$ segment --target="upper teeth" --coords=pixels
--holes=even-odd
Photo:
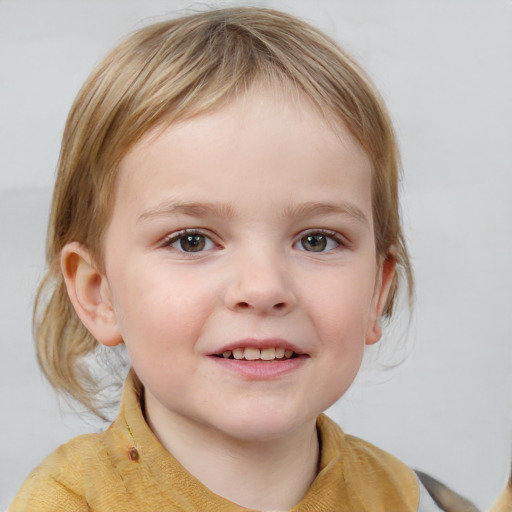
[[[287,358],[287,359],[291,358],[294,352],[291,350],[285,349],[281,347],[275,347],[260,349],[252,347],[245,348],[237,348],[233,350],[227,350],[222,353],[223,358],[228,358],[232,357],[238,360],[260,360],[271,361],[277,359]]]

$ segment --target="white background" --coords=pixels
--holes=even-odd
[[[417,278],[417,301],[412,325],[398,344],[389,335],[382,345],[384,356],[402,345],[408,354],[404,363],[395,371],[363,371],[351,392],[329,412],[346,429],[387,449],[409,464],[444,481],[485,509],[507,480],[512,434],[512,71],[512,2],[508,0],[278,0],[251,3],[286,10],[311,22],[333,36],[355,56],[371,74],[388,102],[401,143],[405,173],[403,203],[407,233]],[[45,230],[59,142],[68,109],[82,82],[97,61],[128,32],[196,4],[174,0],[0,0],[0,509],[4,509],[30,470],[58,445],[78,433],[100,428],[63,411],[37,368],[30,331],[31,302],[43,268]]]

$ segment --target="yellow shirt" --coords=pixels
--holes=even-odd
[[[30,474],[9,508],[9,512],[172,512],[243,512],[248,510],[213,493],[187,471],[163,448],[146,423],[141,410],[140,401],[141,385],[131,371],[126,383],[118,418],[104,433],[80,436],[61,446]],[[398,460],[369,443],[343,433],[337,425],[323,414],[316,420],[321,446],[320,471],[304,498],[290,512],[405,512],[418,510],[419,492],[415,474]]]

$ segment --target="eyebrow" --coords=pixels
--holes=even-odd
[[[229,204],[213,202],[183,202],[172,200],[167,200],[144,212],[139,217],[137,222],[143,221],[157,217],[165,216],[184,215],[195,217],[215,216],[216,217],[230,219],[235,216],[235,209]],[[290,205],[283,210],[283,217],[288,218],[301,218],[317,215],[341,215],[350,217],[354,219],[367,227],[370,227],[370,222],[362,210],[357,206],[348,202],[336,203],[308,202],[297,205]]]
[[[347,216],[352,218],[361,223],[367,227],[370,227],[370,222],[363,210],[354,204],[349,202],[336,203],[308,202],[302,204],[290,206],[286,208],[284,214],[289,217],[306,217],[316,215],[326,215],[330,214]]]
[[[144,212],[138,218],[137,222],[147,220],[155,217],[179,215],[180,214],[195,217],[202,217],[210,215],[223,218],[232,218],[235,214],[234,210],[230,205],[222,203],[179,202],[174,200],[167,200]]]

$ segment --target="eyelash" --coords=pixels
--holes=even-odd
[[[329,252],[338,248],[347,246],[346,241],[337,233],[332,231],[319,229],[302,232],[300,238],[292,245],[296,249],[299,243],[303,247],[297,249],[306,252]],[[180,252],[186,254],[200,253],[214,248],[216,244],[209,236],[198,230],[190,229],[184,229],[167,237],[162,243],[162,247],[173,247],[174,244],[180,242],[181,248],[175,247],[173,248]],[[309,251],[304,247],[304,241],[309,237],[316,237],[314,236],[323,237],[327,240],[325,245],[328,246],[329,240],[335,242],[337,246],[324,250],[325,246],[318,251],[313,250]],[[201,237],[203,244],[197,251],[190,251],[184,250],[181,241],[186,239],[186,237]],[[211,247],[204,247],[211,244]]]
[[[192,229],[185,229],[178,232],[168,236],[162,243],[162,247],[172,247],[173,245],[181,240],[183,240],[187,237],[202,237],[207,245],[209,241],[209,243],[213,245],[209,249],[216,245],[214,241],[208,236],[200,231]],[[187,254],[191,254],[195,252],[203,252],[204,247],[197,251],[186,251],[182,248],[180,249],[176,247],[175,249],[183,253]]]
[[[294,243],[294,247],[301,243],[303,248],[304,247],[303,242],[307,237],[311,237],[318,236],[323,237],[328,240],[334,241],[336,243],[336,247],[331,248],[327,250],[313,251],[307,251],[305,248],[298,250],[302,250],[306,252],[328,252],[347,246],[346,240],[336,232],[327,230],[319,229],[312,229],[312,230],[302,233],[298,241]]]

